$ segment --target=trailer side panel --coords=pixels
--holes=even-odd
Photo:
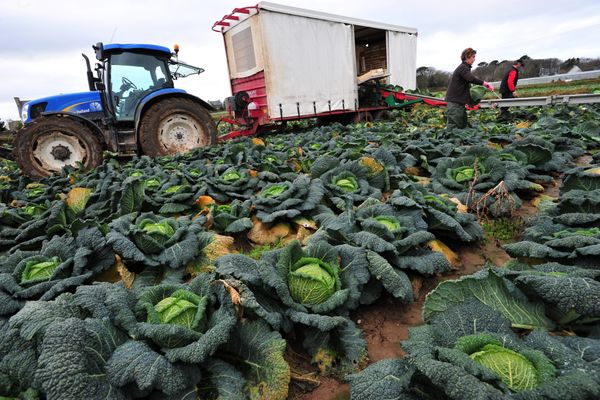
[[[354,60],[353,27],[345,24],[262,10],[259,14],[263,38],[264,62],[269,116],[273,118],[304,116],[338,110],[354,110],[356,106],[357,92]]]
[[[402,86],[405,89],[416,89],[416,55],[417,35],[408,33],[392,31],[387,31],[388,65],[388,71],[390,75],[389,82],[393,84]]]

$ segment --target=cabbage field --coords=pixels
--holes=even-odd
[[[87,173],[75,168],[34,183],[21,175],[9,160],[0,165],[0,399],[345,399],[599,399],[600,395],[600,155],[600,106],[566,106],[515,111],[515,122],[496,123],[497,110],[470,111],[470,129],[445,131],[443,110],[419,105],[409,111],[394,111],[390,120],[346,126],[336,124],[320,127],[297,125],[285,133],[227,142],[179,156],[152,159],[144,156],[120,164],[110,153],[100,167]]]

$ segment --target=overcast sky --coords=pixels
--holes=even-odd
[[[13,97],[32,99],[62,93],[87,91],[83,52],[93,59],[91,44],[101,41],[105,43],[150,43],[171,47],[175,42],[180,45],[180,60],[205,68],[204,74],[177,81],[178,86],[206,100],[221,100],[230,94],[222,35],[211,30],[213,23],[237,7],[256,4],[237,0],[208,1],[192,0],[111,0],[91,1],[69,0],[0,0],[0,120],[19,119]],[[476,62],[497,60],[514,59],[526,54],[533,58],[600,57],[600,1],[588,0],[557,1],[553,0],[450,1],[430,0],[394,1],[387,0],[274,0],[278,3],[351,17],[418,28],[417,66],[430,66],[451,72],[460,62],[460,52],[468,46],[478,50]]]

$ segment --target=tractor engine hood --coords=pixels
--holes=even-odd
[[[84,114],[99,113],[103,112],[102,102],[98,90],[91,92],[86,92],[65,94],[47,97],[29,101],[23,104],[21,119],[24,124],[28,123],[40,116],[43,113],[53,112],[57,113],[61,112],[77,114]]]

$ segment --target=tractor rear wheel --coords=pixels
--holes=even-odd
[[[151,106],[143,116],[140,124],[139,133],[140,146],[144,154],[151,156],[162,156],[188,152],[196,148],[212,145],[217,142],[217,130],[215,124],[207,110],[192,100],[186,99],[166,99]]]
[[[25,175],[37,179],[49,176],[53,173],[59,173],[63,167],[68,165],[75,166],[79,163],[87,170],[100,165],[102,161],[102,145],[90,127],[72,118],[63,116],[51,116],[47,117],[40,117],[16,133],[13,145],[13,152],[17,165]]]

